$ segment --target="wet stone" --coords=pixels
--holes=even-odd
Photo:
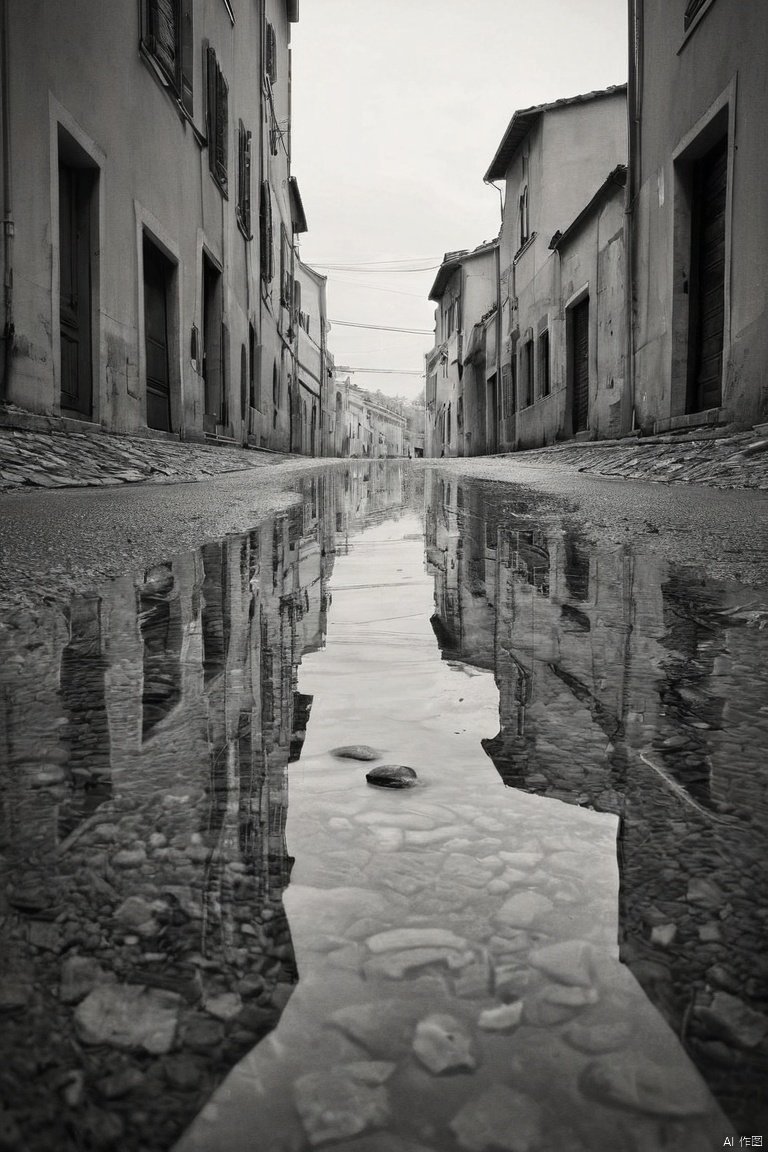
[[[434,1075],[463,1070],[472,1071],[477,1065],[477,1060],[474,1054],[471,1037],[460,1022],[448,1014],[436,1013],[421,1020],[417,1026],[413,1044],[413,1051],[421,1063]]]
[[[689,883],[687,891],[687,901],[707,907],[722,907],[725,898],[719,886],[712,881],[702,877],[693,877]]]
[[[191,1050],[205,1054],[220,1044],[224,1036],[224,1028],[222,1023],[212,1018],[201,1018],[197,1017],[190,1020],[185,1024],[181,1037],[182,1044]]]
[[[667,947],[672,944],[676,937],[677,933],[677,926],[672,923],[655,925],[651,930],[650,938],[652,943],[660,945],[662,947]]]
[[[334,1012],[327,1022],[375,1056],[387,1059],[399,1059],[409,1050],[419,1013],[417,1008],[397,999],[383,999],[366,1003],[344,1007]]]
[[[146,862],[147,857],[145,849],[141,845],[133,848],[120,850],[112,857],[112,864],[117,867],[122,868],[130,868],[138,866]]]
[[[32,999],[34,994],[34,989],[31,983],[19,976],[3,975],[0,978],[0,1013],[11,1013],[25,1008]]]
[[[242,1008],[242,1001],[238,993],[226,992],[218,995],[207,997],[204,1002],[204,1008],[207,1013],[217,1019],[227,1021],[237,1016]]]
[[[153,908],[144,900],[136,896],[130,896],[117,909],[114,914],[115,921],[120,924],[135,931],[140,935],[154,935],[158,929],[158,925],[154,917]]]
[[[393,979],[400,979],[414,971],[434,964],[445,965],[452,971],[456,971],[472,962],[472,953],[463,953],[453,948],[439,947],[430,948],[411,948],[398,952],[380,954],[365,963],[364,970],[367,976],[383,976]]]
[[[510,1032],[519,1025],[522,1019],[523,1011],[523,1004],[521,1000],[513,1003],[503,1005],[482,1011],[478,1019],[478,1026],[485,1031],[500,1032]]]
[[[629,1026],[622,1022],[603,1024],[586,1025],[579,1022],[575,1022],[568,1025],[563,1032],[563,1036],[570,1045],[585,1053],[595,1055],[611,1052],[627,1046],[631,1039],[631,1030]]]
[[[534,1152],[541,1147],[541,1115],[539,1107],[533,1099],[505,1085],[495,1084],[480,1096],[466,1104],[450,1122],[450,1127],[454,1133],[460,1147],[467,1152]]]
[[[401,928],[394,929],[371,936],[367,941],[368,948],[375,953],[411,948],[428,947],[444,947],[462,950],[466,949],[466,940],[445,929],[435,928]]]
[[[142,1087],[145,1082],[145,1075],[137,1068],[129,1067],[104,1078],[97,1083],[97,1089],[103,1098],[109,1100],[121,1098]]]
[[[495,920],[499,923],[515,927],[527,927],[543,916],[552,911],[554,905],[546,896],[533,892],[523,892],[514,895],[504,902],[495,915]]]
[[[79,1002],[99,984],[103,983],[107,977],[101,966],[95,959],[78,955],[66,957],[61,966],[59,993],[59,998],[63,1003],[72,1004]]]
[[[745,1049],[756,1048],[768,1035],[768,1016],[754,1010],[737,997],[725,992],[716,992],[710,1005],[698,1010],[697,1015],[702,1024],[727,1041]]]
[[[358,761],[372,761],[379,758],[379,753],[370,746],[359,744],[336,747],[331,750],[331,754],[337,758],[357,760]]]
[[[359,1135],[367,1130],[384,1127],[390,1119],[388,1095],[381,1078],[393,1070],[394,1066],[375,1062],[368,1066],[364,1063],[340,1065],[327,1071],[313,1072],[300,1077],[294,1084],[294,1101],[309,1141],[313,1147]]]
[[[126,984],[98,986],[81,1002],[75,1012],[75,1024],[80,1039],[87,1044],[107,1044],[113,1047],[129,1050],[142,1050],[155,1054],[167,1053],[173,1044],[178,1018],[180,997],[170,992]]]
[[[593,950],[588,943],[578,940],[570,940],[549,945],[533,950],[529,955],[528,960],[531,965],[562,984],[590,987],[593,977]]]
[[[380,787],[395,789],[404,789],[414,787],[418,784],[418,778],[416,772],[408,766],[395,764],[379,765],[366,774],[366,780],[369,784]]]
[[[658,1116],[673,1118],[681,1118],[703,1114],[709,1110],[709,1097],[707,1089],[694,1070],[681,1062],[673,1067],[663,1067],[639,1055],[632,1053],[613,1054],[588,1063],[579,1077],[579,1086],[584,1095],[591,1099]]]

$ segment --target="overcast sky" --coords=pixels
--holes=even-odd
[[[331,320],[433,330],[435,306],[426,299],[445,251],[473,247],[499,233],[499,193],[482,181],[514,110],[626,81],[627,0],[301,0],[299,24],[293,25],[293,173],[298,179],[310,231],[301,238],[301,258],[328,275],[328,307]],[[338,365],[423,372],[423,355],[432,345],[432,337],[336,326],[330,332],[329,345]],[[424,386],[418,375],[353,375],[360,387],[412,397]],[[357,269],[325,269],[324,264],[365,266]],[[381,271],[393,267],[426,269],[419,272]]]

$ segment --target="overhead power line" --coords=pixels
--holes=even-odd
[[[384,273],[421,273],[434,270],[441,267],[440,263],[423,267],[374,267],[349,264],[324,264],[314,261],[311,266],[316,269],[324,269],[334,271],[338,271],[379,274]]]
[[[411,375],[425,377],[424,373],[418,370],[387,369],[377,368],[357,368],[345,365],[338,365],[334,367],[336,372],[345,372],[365,374],[382,374]]]
[[[423,257],[414,257],[412,256],[401,258],[383,260],[361,261],[353,261],[333,260],[329,262],[313,261],[313,267],[319,264],[326,267],[343,264],[353,267],[362,267],[376,265],[401,264],[414,264],[417,262],[432,261],[441,259],[439,257],[430,255]]]
[[[329,319],[329,323],[333,325],[343,326],[347,326],[356,328],[412,334],[429,335],[434,335],[434,329],[427,330],[423,329],[408,328],[378,325],[353,322]]]

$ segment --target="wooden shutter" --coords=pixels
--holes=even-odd
[[[263,279],[268,282],[274,277],[273,236],[271,196],[268,181],[263,181],[261,186],[260,207],[260,246],[261,274]]]
[[[179,7],[178,0],[147,0],[147,20],[148,30],[147,47],[154,55],[161,69],[173,84],[177,85],[177,34],[179,22]]]
[[[193,0],[182,0],[180,26],[180,99],[183,107],[189,116],[193,117],[193,57],[194,49]]]
[[[689,0],[684,15],[684,29],[688,28],[698,13],[704,5],[705,0]]]
[[[226,191],[228,180],[228,85],[219,67],[217,65],[216,78],[217,91],[216,97],[216,176],[223,190]]]
[[[251,234],[251,145],[252,135],[240,120],[238,138],[238,194],[237,213],[243,230],[250,240]]]

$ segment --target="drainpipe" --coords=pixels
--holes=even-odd
[[[4,298],[3,356],[2,380],[0,386],[0,403],[7,403],[10,383],[14,340],[13,301],[13,250],[14,228],[12,201],[12,164],[9,67],[10,17],[7,0],[0,0],[0,74],[2,78],[2,87],[0,91],[0,102],[2,109],[3,220]]]
[[[501,337],[502,319],[500,273],[500,235],[495,249],[496,305],[496,330],[495,369],[497,385],[496,392],[496,410],[494,414],[495,428],[495,453],[499,453],[500,449],[499,443],[500,439],[499,432],[499,413],[502,403],[501,352]]]
[[[628,115],[628,174],[625,197],[625,226],[624,230],[626,269],[625,311],[627,362],[627,399],[622,420],[622,433],[634,432],[636,419],[636,389],[634,311],[633,306],[635,279],[635,230],[634,226],[635,194],[639,148],[641,104],[640,90],[642,66],[642,0],[630,0],[628,7],[629,18],[628,41],[629,46],[627,111]]]

